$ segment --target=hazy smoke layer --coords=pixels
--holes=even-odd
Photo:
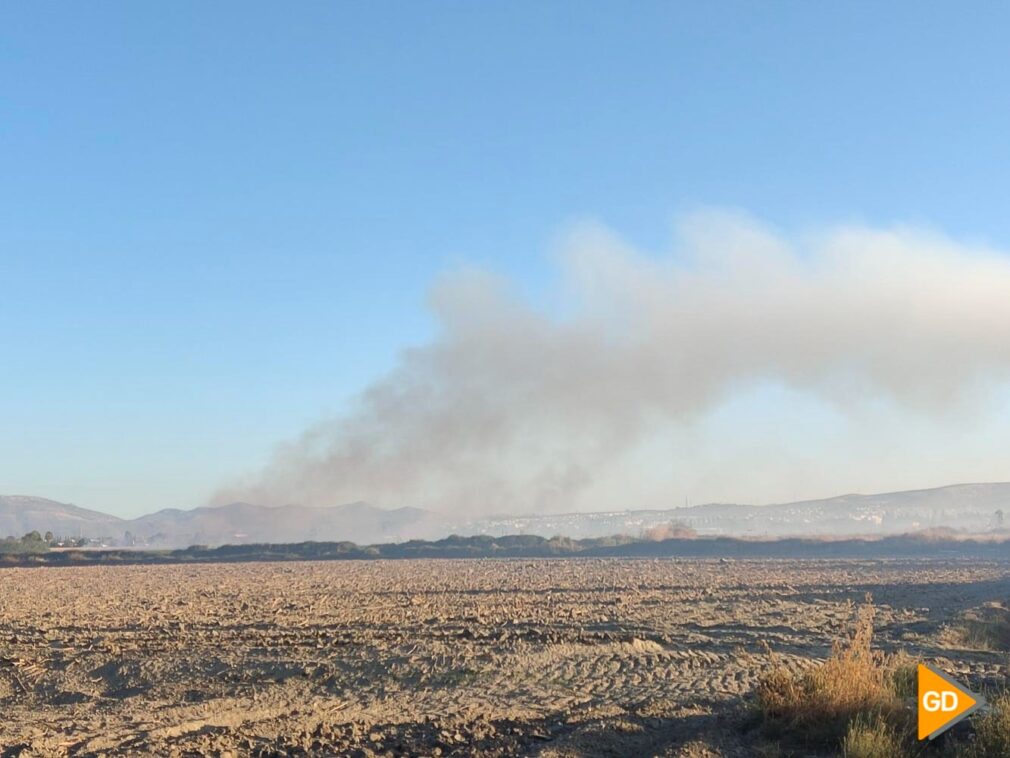
[[[690,217],[680,225],[672,254],[660,257],[644,255],[600,228],[583,228],[569,238],[560,258],[562,284],[549,308],[537,307],[511,293],[508,283],[489,274],[470,272],[448,277],[434,288],[431,301],[441,329],[433,343],[405,352],[397,368],[364,391],[351,414],[310,428],[302,438],[282,446],[268,468],[245,484],[217,494],[216,501],[242,499],[263,503],[335,504],[360,499],[384,505],[411,505],[472,513],[636,506],[638,502],[607,502],[604,493],[641,491],[640,481],[665,466],[677,472],[690,440],[683,435],[737,397],[768,383],[813,399],[833,413],[866,413],[867,406],[887,406],[890,421],[948,411],[980,386],[1004,380],[1010,367],[1010,256],[908,229],[881,230],[849,225],[798,239],[786,239],[741,216],[707,213]],[[734,472],[766,463],[733,459]],[[680,504],[684,491],[674,486],[669,505]]]

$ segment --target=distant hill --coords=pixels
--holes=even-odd
[[[124,544],[127,531],[138,546],[179,547],[202,545],[349,541],[365,545],[414,539],[437,539],[451,534],[500,536],[522,534],[550,537],[593,538],[619,534],[638,536],[651,527],[678,521],[703,535],[752,536],[880,536],[947,528],[977,533],[1010,527],[1010,483],[955,485],[931,489],[867,495],[854,494],[824,499],[772,505],[710,504],[661,510],[634,510],[471,519],[454,519],[416,508],[383,509],[361,502],[326,508],[287,505],[274,507],[241,503],[187,510],[168,509],[130,520],[40,498],[0,496],[0,536],[50,531],[62,536],[109,537],[112,544]],[[1004,514],[1000,525],[998,511]]]
[[[0,495],[0,537],[11,535],[18,536],[36,530],[44,534],[47,530],[63,536],[84,537],[100,537],[121,532],[122,519],[95,511],[38,497]]]
[[[0,496],[0,538],[7,535],[19,536],[34,530],[69,537],[105,538],[112,544],[136,544],[157,547],[184,547],[196,544],[214,545],[273,542],[332,541],[349,540],[364,544],[441,536],[445,524],[434,514],[417,508],[381,509],[361,502],[326,508],[316,508],[290,505],[273,507],[243,503],[234,503],[218,507],[199,507],[191,510],[167,509],[134,519],[122,519],[75,506],[41,498],[17,496]]]
[[[441,531],[441,521],[433,514],[417,508],[381,509],[361,502],[327,508],[317,508],[291,505],[272,507],[242,503],[213,507],[201,507],[190,510],[168,509],[123,523],[123,527],[145,544],[172,546],[235,544],[267,542],[286,542],[347,540],[362,543],[404,540],[420,536],[433,536]]]
[[[681,522],[703,534],[739,536],[833,535],[877,535],[898,534],[934,528],[950,528],[981,533],[997,527],[997,510],[1004,513],[1004,526],[1010,525],[1010,483],[962,484],[929,489],[867,495],[853,494],[824,499],[772,505],[709,504],[660,510],[639,510],[505,517],[466,522],[459,525],[458,533],[500,535],[522,533],[549,536],[560,534],[575,538],[599,537],[620,533],[636,535],[653,526],[673,521]]]

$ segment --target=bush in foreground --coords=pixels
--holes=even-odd
[[[964,747],[958,750],[956,754],[965,758],[1005,758],[1010,755],[1010,694],[1005,693],[992,701],[990,711],[974,720],[975,738]]]
[[[916,740],[914,703],[917,685],[917,662],[904,654],[887,655],[871,648],[875,610],[868,597],[867,602],[858,609],[853,631],[834,645],[831,656],[820,666],[796,674],[778,660],[760,682],[757,689],[757,706],[767,730],[784,743],[840,752],[846,758],[909,758],[920,755],[935,755],[947,758],[1010,758],[1010,692],[990,697],[990,708],[972,717],[973,735],[933,746]]]
[[[856,751],[856,745],[867,745],[875,738],[879,744],[896,744],[897,736],[909,733],[912,716],[904,699],[915,694],[915,663],[902,654],[888,656],[871,648],[875,610],[868,597],[867,602],[858,610],[853,632],[835,644],[831,656],[821,665],[798,674],[791,671],[779,662],[758,682],[757,705],[766,725],[772,732],[794,741],[826,747],[837,746],[848,738]],[[874,752],[852,752],[854,756],[873,756]],[[888,725],[886,732],[873,726]],[[890,749],[888,755],[900,755]]]
[[[970,611],[963,618],[957,630],[961,642],[968,647],[977,649],[997,651],[1010,651],[1010,609],[1003,605],[991,604],[984,607]]]
[[[757,706],[768,731],[788,741],[823,748],[841,748],[845,755],[855,758],[872,758],[885,755],[898,757],[909,753],[915,717],[906,704],[906,699],[915,696],[916,676],[915,662],[903,654],[887,655],[871,648],[875,608],[867,597],[867,602],[857,610],[853,632],[834,644],[831,656],[821,665],[797,674],[778,661],[757,686]]]

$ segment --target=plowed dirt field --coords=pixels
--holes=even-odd
[[[737,727],[746,698],[774,652],[791,666],[804,667],[825,656],[852,614],[850,604],[870,593],[877,607],[878,645],[925,657],[979,687],[1004,681],[1007,654],[962,648],[950,630],[962,614],[1010,596],[1010,564],[931,561],[717,561],[585,559],[331,562],[0,569],[0,755],[19,755],[396,755],[748,755],[748,742]]]

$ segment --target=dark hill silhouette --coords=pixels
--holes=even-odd
[[[196,546],[174,551],[126,550],[55,550],[39,554],[0,554],[0,566],[44,566],[106,564],[269,562],[309,560],[548,558],[684,558],[707,559],[969,559],[1010,560],[1010,534],[984,538],[957,538],[927,533],[868,539],[820,540],[791,538],[764,540],[747,540],[723,537],[653,541],[619,536],[579,540],[564,538],[548,539],[534,535],[480,536],[463,537],[455,535],[436,541],[415,540],[362,546],[351,542],[310,542],[279,544],[226,545],[214,548]]]

